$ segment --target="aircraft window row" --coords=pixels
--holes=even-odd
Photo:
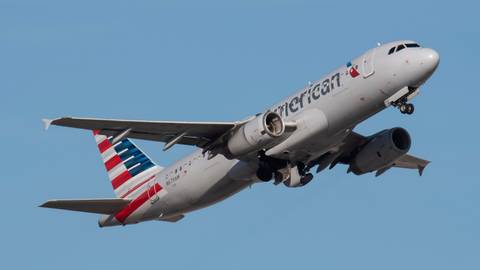
[[[420,45],[416,43],[410,43],[406,44],[401,44],[395,47],[393,47],[389,50],[388,55],[393,54],[395,52],[397,52],[406,48],[413,48],[420,47]]]

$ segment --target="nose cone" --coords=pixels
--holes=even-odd
[[[411,86],[419,87],[420,86],[427,81],[434,72],[439,65],[440,57],[438,53],[434,50],[429,48],[422,48],[416,55],[417,60],[415,61],[416,65],[414,78],[413,82]]]
[[[430,73],[430,75],[434,72],[438,65],[440,60],[439,54],[434,50],[432,49],[426,48],[422,50],[422,60],[421,65],[423,65],[425,70],[426,71]]]

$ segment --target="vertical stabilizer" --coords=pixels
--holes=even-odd
[[[157,173],[163,168],[156,164],[132,142],[126,138],[115,143],[112,136],[108,137],[101,134],[99,130],[94,130],[93,134],[109,177],[112,187],[114,190],[117,197],[122,198],[128,198],[132,192],[155,178]]]

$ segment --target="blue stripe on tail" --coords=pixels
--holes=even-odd
[[[128,139],[125,139],[115,146],[115,149],[117,153],[124,151],[123,153],[119,155],[122,160],[132,176],[134,176],[156,165],[144,154]],[[128,149],[125,151],[123,150]],[[133,166],[137,165],[136,167]],[[134,167],[133,169],[130,168]]]

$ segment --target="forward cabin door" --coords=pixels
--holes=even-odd
[[[366,78],[367,78],[373,75],[375,71],[374,63],[375,53],[376,49],[375,48],[368,51],[368,52],[364,54],[364,56],[362,64],[363,77]]]

